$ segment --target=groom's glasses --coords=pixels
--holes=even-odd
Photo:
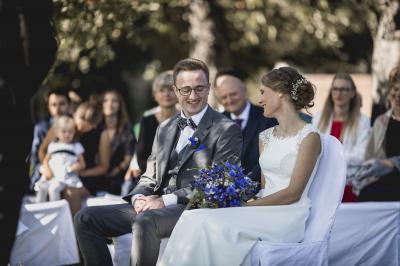
[[[179,92],[182,96],[188,96],[194,91],[196,95],[201,95],[205,93],[209,88],[209,85],[200,85],[193,87],[187,86],[180,88],[176,87]]]

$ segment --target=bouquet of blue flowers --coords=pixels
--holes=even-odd
[[[201,169],[192,184],[194,193],[188,205],[188,209],[199,208],[213,208],[236,207],[240,206],[248,200],[254,197],[256,193],[257,184],[244,174],[244,169],[240,166],[227,162],[220,164],[214,164],[213,166]]]

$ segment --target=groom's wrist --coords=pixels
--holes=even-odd
[[[143,194],[136,194],[132,196],[131,199],[131,205],[134,206],[134,204],[137,198],[141,196],[143,196]]]

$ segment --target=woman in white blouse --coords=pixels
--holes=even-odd
[[[346,73],[337,73],[333,79],[329,95],[323,108],[322,112],[317,114],[313,117],[312,124],[319,128],[322,133],[328,133],[337,138],[342,142],[347,165],[347,177],[351,176],[359,167],[362,163],[366,150],[371,131],[370,123],[370,119],[360,112],[361,106],[361,97],[351,76]],[[346,185],[343,202],[349,202],[356,201],[357,197],[352,191],[350,182]]]

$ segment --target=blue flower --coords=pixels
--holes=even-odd
[[[190,143],[190,147],[195,150],[195,152],[205,149],[207,147],[203,144],[199,142],[201,141],[196,137],[189,137],[188,139]]]
[[[198,196],[195,196],[196,200],[191,203],[193,208],[194,207],[219,208],[240,206],[241,204],[254,196],[256,191],[257,183],[253,181],[244,174],[244,169],[239,165],[228,162],[220,164],[214,164],[213,166],[204,168],[199,170],[199,174],[192,183],[192,187],[196,189],[195,194]]]
[[[226,191],[229,193],[227,194],[234,195],[236,192],[236,190],[234,186],[232,185],[228,187]]]
[[[233,199],[230,201],[230,205],[233,207],[239,207],[240,205],[240,201],[237,199]]]

